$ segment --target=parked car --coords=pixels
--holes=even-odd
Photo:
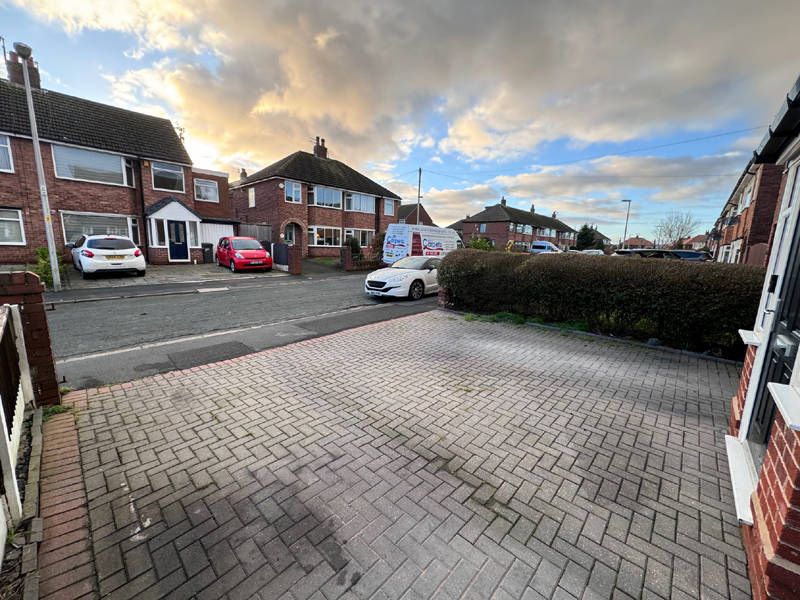
[[[416,300],[421,299],[425,294],[437,292],[439,288],[437,274],[437,269],[441,262],[441,258],[434,258],[423,256],[410,256],[396,261],[390,266],[370,273],[365,280],[365,291],[367,295],[378,297],[406,297]]]
[[[619,257],[648,258],[680,260],[699,262],[703,262],[711,260],[711,256],[708,252],[693,250],[652,249],[618,249],[611,255]]]
[[[587,255],[600,256],[604,256],[605,254],[604,250],[598,249],[585,249],[581,251],[581,253]]]
[[[82,278],[87,279],[97,272],[127,272],[142,276],[146,275],[146,263],[141,250],[127,237],[112,235],[84,235],[72,244],[67,244],[70,249],[74,268],[81,273]]]
[[[530,254],[553,253],[560,253],[563,251],[555,245],[548,241],[533,241],[530,245]]]
[[[228,267],[233,272],[248,270],[271,270],[273,265],[271,255],[257,239],[251,237],[235,236],[227,236],[219,239],[216,252],[216,262],[218,266]]]

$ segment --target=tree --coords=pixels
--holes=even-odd
[[[693,232],[697,229],[699,223],[692,213],[688,212],[684,212],[670,211],[656,226],[654,232],[657,241],[666,246],[675,247],[679,245],[684,238],[691,236]]]
[[[576,237],[576,246],[578,250],[582,250],[591,248],[595,245],[596,239],[596,232],[590,225],[584,224],[580,229]]]

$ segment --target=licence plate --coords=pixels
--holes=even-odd
[[[377,291],[367,290],[367,294],[370,295],[377,296],[379,296],[383,293]]]
[[[125,256],[121,255],[108,255],[107,258],[110,261],[120,261],[125,259]]]
[[[258,265],[263,264],[263,261],[250,261],[250,264],[253,265]]]

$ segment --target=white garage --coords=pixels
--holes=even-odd
[[[214,253],[216,253],[216,248],[218,240],[222,237],[231,236],[235,235],[234,230],[234,226],[231,222],[205,220],[199,224],[199,233],[200,243],[212,243],[214,246]]]

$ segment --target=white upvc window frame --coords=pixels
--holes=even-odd
[[[219,204],[220,202],[219,190],[219,186],[217,181],[212,179],[198,178],[194,178],[194,196],[196,201]],[[197,185],[199,181],[203,184],[213,184],[216,191],[216,200],[210,200],[199,197],[197,193]]]
[[[376,197],[373,195],[360,192],[356,192],[344,191],[344,200],[343,207],[346,212],[356,212],[364,214],[375,214],[376,202]],[[359,203],[364,199],[372,198],[372,210],[364,210],[351,208],[347,208],[348,196],[352,205],[354,197],[358,197]]]
[[[358,238],[359,244],[362,248],[370,246],[374,240],[375,234],[375,229],[359,228],[353,228],[349,227],[344,229],[344,241],[341,243],[346,244],[348,235],[355,237],[363,233],[372,234],[368,242],[362,243],[360,237]]]
[[[186,234],[188,247],[196,249],[202,247],[200,241],[199,223],[196,221],[190,221],[186,220],[188,221],[184,221],[186,229]],[[192,244],[192,228],[194,228],[194,244]]]
[[[247,188],[248,208],[255,208],[256,205],[255,186],[251,186]]]
[[[150,229],[150,247],[155,248],[165,248],[168,246],[168,242],[167,219],[155,217],[156,218],[148,217],[148,226]],[[161,223],[161,231],[163,235],[164,243],[160,244],[158,241],[158,230],[159,232],[158,224],[159,220]]]
[[[153,190],[174,193],[186,194],[186,174],[183,165],[166,161],[156,160],[151,159],[150,161],[151,186]],[[156,165],[167,165],[180,168],[182,186],[182,190],[178,190],[155,187],[154,177],[155,178]],[[163,169],[161,170],[170,171],[170,169]]]
[[[339,230],[339,245],[333,244],[330,245],[326,244],[308,244],[308,247],[331,248],[338,248],[342,247],[343,241],[343,232],[341,227],[337,227],[324,225],[309,225],[306,230],[306,236],[308,239],[308,234],[313,231],[314,235],[314,239],[316,240],[317,234],[317,229],[324,229]]]
[[[284,180],[284,200],[286,203],[297,204],[302,204],[302,184],[299,182],[291,180]],[[289,197],[293,198],[290,201]],[[290,193],[290,187],[292,192]]]
[[[65,245],[71,242],[66,238],[66,229],[64,223],[63,215],[77,215],[86,216],[113,217],[126,218],[127,222],[129,239],[133,240],[133,224],[134,220],[138,231],[138,217],[135,215],[130,215],[118,213],[106,213],[86,211],[59,210],[61,225],[62,235]]]
[[[0,173],[15,173],[14,166],[13,154],[11,148],[11,136],[0,132],[0,150],[4,147],[7,151],[9,159],[10,167],[9,169],[4,169],[0,168]],[[2,142],[5,138],[5,143]]]
[[[14,207],[2,207],[1,210],[16,211],[18,217],[17,221],[20,226],[21,237],[22,239],[21,243],[17,242],[6,242],[0,241],[0,246],[14,246],[23,247],[27,245],[24,222],[23,217],[22,210]],[[5,221],[15,221],[11,219],[0,217],[0,220]]]
[[[395,200],[388,198],[384,198],[384,216],[395,216],[396,211],[395,208]],[[391,205],[391,211],[386,209]]]
[[[308,205],[311,206],[335,210],[343,210],[344,206],[344,191],[341,189],[329,186],[317,185],[309,185],[310,191],[313,187],[313,203],[309,202]],[[318,204],[318,194],[319,190],[330,190],[339,194],[339,205],[335,206],[326,204]]]
[[[135,178],[133,159],[129,156],[93,148],[88,148],[80,146],[69,144],[50,142],[50,151],[53,167],[54,178],[69,181],[75,181],[100,185],[105,185],[117,187],[135,188]],[[101,154],[107,154],[119,157],[124,181],[122,184],[118,183],[93,180],[59,175],[56,159],[56,147],[73,148],[79,150]],[[128,175],[128,169],[130,169],[130,181]]]

